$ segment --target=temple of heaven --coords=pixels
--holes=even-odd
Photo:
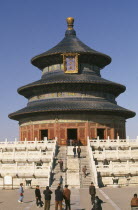
[[[68,27],[65,33],[65,37],[55,46],[51,49],[43,53],[32,58],[31,63],[43,72],[40,80],[34,82],[21,87],[18,89],[18,93],[28,99],[28,103],[26,107],[10,114],[9,118],[19,121],[20,129],[20,140],[36,140],[34,139],[43,140],[45,136],[49,139],[53,139],[57,137],[59,145],[66,145],[70,139],[85,145],[87,144],[87,135],[90,139],[94,139],[98,137],[101,139],[108,139],[108,135],[110,139],[116,139],[117,137],[124,138],[126,137],[125,124],[127,118],[135,117],[135,113],[129,110],[117,105],[116,98],[126,90],[125,86],[102,78],[100,72],[103,68],[111,62],[111,58],[107,55],[92,49],[79,40],[73,27],[74,18],[70,17],[67,20]]]

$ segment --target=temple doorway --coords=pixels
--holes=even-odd
[[[40,130],[40,134],[41,140],[44,140],[44,137],[47,137],[48,140],[48,129],[44,129],[46,130]]]
[[[105,129],[98,128],[97,131],[97,137],[99,137],[99,139],[104,139],[104,133]]]
[[[71,145],[75,143],[76,145],[77,141],[77,129],[67,129],[67,135],[68,145]]]

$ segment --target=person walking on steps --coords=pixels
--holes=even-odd
[[[64,185],[63,184],[63,178],[64,177],[60,176],[59,181],[60,186]]]
[[[76,146],[73,147],[74,159],[76,156]]]
[[[20,196],[18,201],[19,203],[23,203],[23,196],[24,198],[23,194],[24,192],[23,187],[23,183],[20,183],[19,194]]]
[[[87,167],[85,165],[82,169],[83,175],[84,173],[84,178],[86,178],[87,173],[86,175]]]
[[[42,207],[43,205],[42,204],[41,197],[41,193],[39,187],[39,185],[37,185],[35,190],[36,204],[38,208],[39,206]]]
[[[50,210],[50,204],[52,191],[50,190],[48,186],[47,185],[46,190],[43,191],[44,197],[45,199],[44,210]]]
[[[63,172],[63,160],[61,158],[58,162],[60,167],[60,171]]]
[[[91,197],[91,202],[93,206],[95,198],[96,192],[96,190],[94,185],[92,181],[91,184],[89,187],[89,193]]]
[[[80,158],[81,150],[80,146],[79,145],[77,149],[78,157],[79,158]]]

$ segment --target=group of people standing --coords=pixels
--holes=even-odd
[[[77,153],[78,157],[79,159],[81,154],[81,149],[79,145],[77,149],[75,145],[73,148],[74,159],[75,158]]]
[[[55,210],[58,210],[58,206],[60,210],[62,210],[63,200],[65,200],[66,207],[65,208],[66,210],[69,209],[69,210],[71,209],[70,204],[70,198],[71,192],[68,188],[68,184],[67,186],[66,184],[63,190],[62,187],[60,185],[60,183],[55,191]],[[46,190],[43,191],[45,201],[44,206],[44,210],[50,210],[50,208],[51,194],[53,193],[49,188],[47,185]],[[37,198],[36,196],[36,201],[37,207],[39,204],[41,208],[42,207],[40,203],[42,202],[41,199],[41,197],[39,197],[39,201],[40,201],[38,205],[37,199],[38,201],[38,196]],[[36,193],[37,188],[35,191],[35,195],[37,196]]]
[[[68,210],[68,209],[70,210],[71,209],[70,204],[70,198],[71,192],[68,188],[68,184],[67,186],[66,184],[63,190],[61,183],[60,185],[60,182],[56,190],[55,191],[55,210],[58,210],[58,206],[60,210],[62,210],[63,199],[64,201],[65,199],[65,205],[66,205],[65,209]],[[41,197],[41,193],[39,187],[39,185],[37,185],[35,191],[36,205],[41,208],[44,205],[44,210],[50,210],[50,208],[51,194],[53,193],[50,189],[48,185],[44,191],[43,191],[45,203],[44,204],[42,200]],[[23,183],[21,183],[20,186],[19,190],[19,194],[20,196],[18,201],[19,203],[23,203],[24,194]]]

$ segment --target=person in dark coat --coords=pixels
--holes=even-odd
[[[75,145],[73,149],[74,157],[75,159],[76,156],[76,147]]]
[[[77,149],[78,157],[79,158],[80,158],[81,150],[80,146],[79,145]]]
[[[39,185],[37,185],[35,190],[36,204],[38,206],[42,207],[43,206],[42,203],[41,199],[41,195],[39,187]]]
[[[63,178],[64,177],[60,176],[59,181],[60,187],[63,183]]]
[[[61,158],[58,162],[60,167],[60,171],[63,172],[63,160]]]
[[[45,200],[44,210],[50,210],[50,204],[52,191],[50,190],[48,186],[47,185],[46,190],[43,191],[44,196]]]
[[[55,210],[58,210],[58,205],[60,209],[61,210],[62,210],[62,206],[63,196],[63,190],[62,192],[59,185],[55,191]]]
[[[96,192],[96,190],[94,185],[92,181],[91,184],[89,187],[89,193],[91,196],[91,202],[93,206],[95,198]]]
[[[94,203],[92,210],[102,210],[102,206],[101,205],[103,202],[101,199],[100,200],[98,196],[95,196]]]

